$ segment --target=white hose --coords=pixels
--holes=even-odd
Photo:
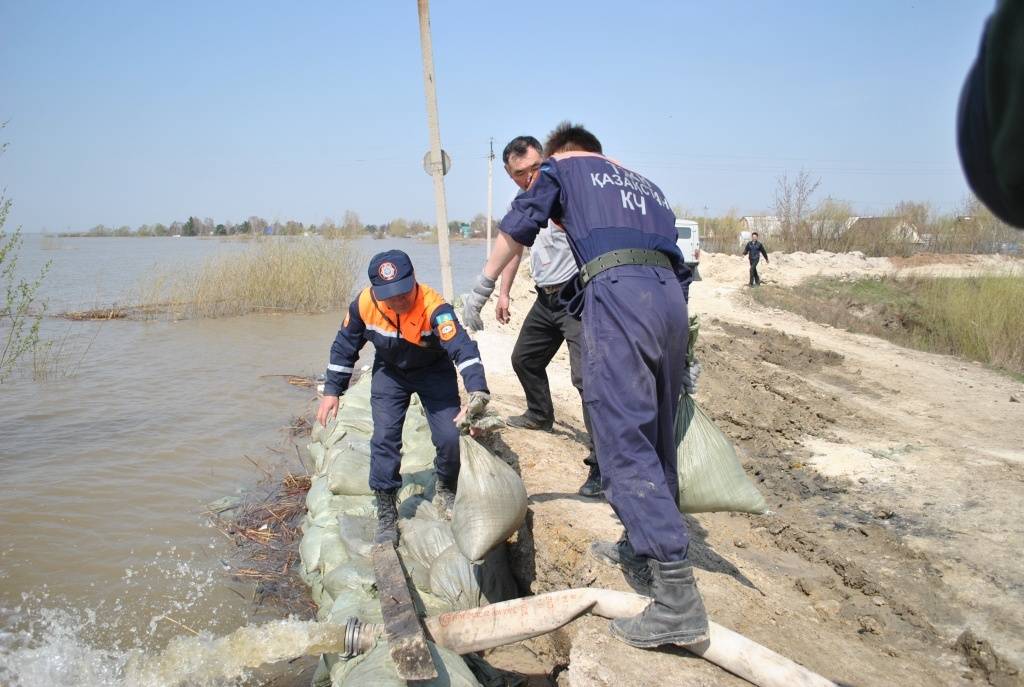
[[[551,632],[588,613],[610,619],[635,616],[643,610],[651,599],[636,594],[611,590],[585,588],[553,592],[425,618],[424,622],[435,643],[461,654],[480,651],[516,642]],[[713,622],[709,622],[709,640],[685,649],[760,687],[836,687],[834,683],[763,646]],[[379,627],[363,626],[361,634],[363,647],[372,642],[371,638],[379,634]]]

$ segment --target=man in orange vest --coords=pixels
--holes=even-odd
[[[451,516],[460,465],[458,420],[480,414],[490,399],[478,347],[457,320],[453,308],[433,289],[416,281],[411,260],[402,250],[391,250],[373,256],[368,271],[371,284],[352,302],[331,348],[323,396],[316,418],[323,425],[338,412],[339,396],[347,389],[361,348],[369,340],[375,348],[371,387],[372,424],[370,487],[376,496],[378,527],[374,543],[398,543],[396,492],[403,485],[400,474],[403,425],[412,392],[420,395],[436,451],[435,503],[446,518]],[[461,415],[456,370],[461,374],[470,400]]]

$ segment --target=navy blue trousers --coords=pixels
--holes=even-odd
[[[669,269],[630,265],[617,267],[597,275],[586,287],[582,320],[586,350],[583,375],[584,398],[589,410],[605,496],[624,526],[635,552],[665,562],[685,559],[688,546],[688,532],[677,506],[678,483],[674,423],[682,385],[688,336],[687,308],[677,277]]]
[[[412,392],[418,394],[424,407],[434,446],[436,450],[435,471],[438,478],[453,486],[457,484],[460,466],[459,430],[453,422],[461,408],[455,368],[449,360],[442,360],[439,364],[413,371],[404,371],[392,366],[375,361],[371,384],[371,407],[374,429],[371,441],[371,465],[369,485],[373,491],[398,489],[403,484],[400,474],[402,439],[402,431]]]

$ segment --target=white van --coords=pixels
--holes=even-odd
[[[690,267],[693,272],[693,281],[701,281],[698,269],[700,254],[699,225],[695,220],[677,219],[675,225],[678,234],[677,245],[682,253],[685,264]]]

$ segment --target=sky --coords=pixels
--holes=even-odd
[[[487,157],[490,138],[495,141],[494,214],[500,217],[515,189],[501,168],[500,149],[516,134],[544,137],[562,119],[582,123],[599,137],[607,154],[649,178],[688,214],[760,214],[771,210],[778,178],[805,170],[821,181],[817,197],[849,201],[860,215],[878,215],[902,199],[927,202],[943,213],[957,208],[968,193],[956,155],[954,129],[957,100],[992,0],[583,1],[497,3],[474,0],[433,0],[430,10],[442,145],[454,162],[445,180],[449,219],[467,219],[487,209]],[[320,223],[354,209],[367,224],[402,217],[434,222],[433,186],[421,163],[429,142],[415,0],[277,2],[0,2],[0,132],[9,149],[0,158],[0,184],[13,204],[7,227],[32,232],[171,222],[193,216],[236,222],[251,216]]]

